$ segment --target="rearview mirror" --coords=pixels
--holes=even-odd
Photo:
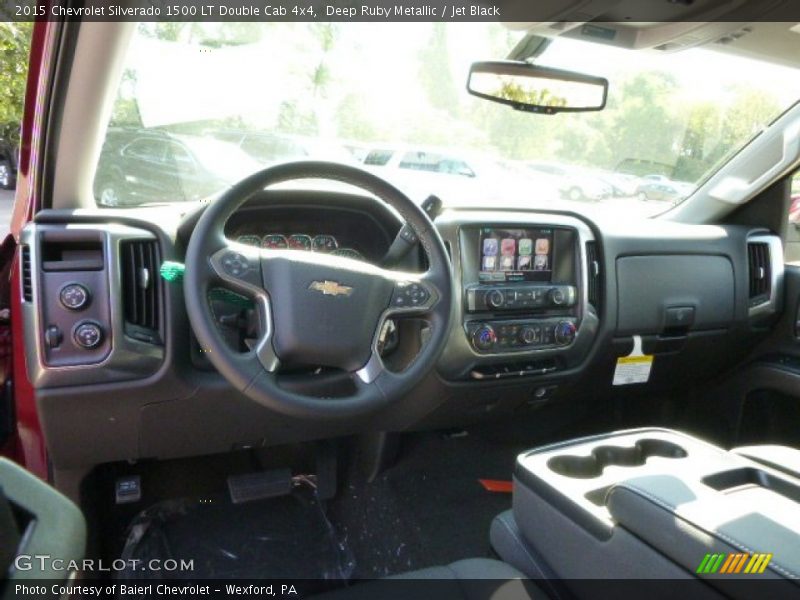
[[[552,114],[560,112],[580,112],[601,110],[605,107],[609,82],[604,78],[538,66],[526,62],[508,61],[475,62],[471,67],[467,84],[467,91],[471,94],[484,99],[508,105],[518,110],[536,113]]]

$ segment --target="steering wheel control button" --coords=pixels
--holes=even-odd
[[[488,351],[494,348],[497,342],[497,335],[494,329],[489,325],[485,324],[478,327],[473,334],[472,339],[474,347],[480,351]]]
[[[79,311],[84,309],[89,305],[90,299],[90,294],[87,288],[80,284],[76,283],[71,283],[62,287],[59,293],[59,300],[62,306],[67,309],[73,311]]]
[[[399,233],[400,238],[401,238],[409,244],[416,244],[418,240],[417,236],[413,229],[410,225],[406,224],[401,229]]]
[[[427,287],[418,283],[403,282],[396,285],[392,301],[392,305],[397,308],[415,308],[424,306],[430,298],[431,294]]]
[[[89,350],[97,348],[102,343],[104,335],[101,327],[95,323],[86,321],[78,324],[73,333],[73,338],[76,344],[81,348]]]
[[[234,252],[227,252],[222,258],[220,262],[224,271],[231,276],[239,278],[244,276],[248,271],[250,267],[249,262],[244,255]]]

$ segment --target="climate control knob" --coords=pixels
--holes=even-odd
[[[536,343],[540,341],[541,334],[541,330],[539,327],[529,326],[523,326],[520,330],[518,335],[519,341],[523,343],[528,345]]]
[[[495,289],[487,292],[485,297],[487,305],[491,308],[498,308],[502,307],[505,303],[505,295],[501,290]]]
[[[96,348],[103,342],[103,330],[98,324],[88,321],[84,321],[75,327],[73,334],[73,338],[76,344],[80,347],[87,350]]]
[[[77,311],[84,309],[88,306],[90,299],[89,291],[83,285],[76,283],[70,283],[61,288],[59,295],[59,300],[62,306],[68,310]]]
[[[486,351],[492,349],[495,345],[497,341],[497,336],[494,330],[490,325],[485,324],[478,327],[472,335],[472,341],[475,348],[482,351]]]
[[[561,321],[554,327],[554,338],[557,344],[562,345],[569,345],[575,338],[576,332],[577,330],[575,324],[569,321]]]

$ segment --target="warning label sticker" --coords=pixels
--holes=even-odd
[[[634,348],[631,354],[627,356],[618,358],[612,382],[614,386],[646,383],[649,379],[654,359],[652,355],[644,355],[641,348],[641,336],[634,336]]]

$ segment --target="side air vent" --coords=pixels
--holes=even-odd
[[[32,273],[30,247],[24,244],[21,248],[21,276],[22,296],[24,301],[31,302],[33,298]]]
[[[150,343],[161,343],[162,337],[162,283],[159,273],[161,258],[157,242],[150,240],[133,240],[121,242],[121,262],[122,288],[126,334],[138,340]]]
[[[587,285],[588,283],[587,293],[589,303],[599,311],[601,304],[600,291],[601,276],[600,263],[597,245],[596,241],[588,241],[586,247]]]
[[[769,243],[761,242],[748,242],[748,249],[749,281],[749,303],[751,307],[768,302],[770,298],[771,286],[771,264]]]

